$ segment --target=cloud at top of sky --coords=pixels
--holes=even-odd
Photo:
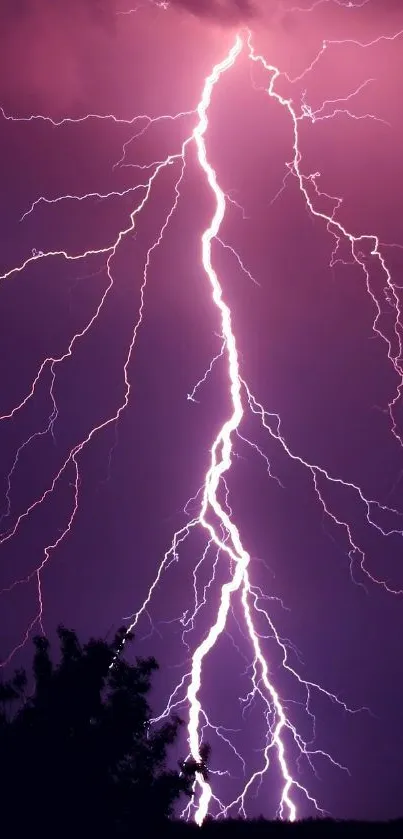
[[[67,109],[86,101],[87,90],[96,69],[100,54],[115,55],[117,48],[115,41],[121,34],[120,10],[139,8],[139,25],[144,25],[146,10],[161,5],[154,0],[65,0],[3,0],[0,4],[0,99],[10,107],[41,108],[46,106]],[[257,0],[169,0],[167,11],[159,10],[161,21],[172,12],[187,14],[204,21],[224,26],[235,26],[252,20],[255,15]],[[271,3],[278,0],[264,0]]]
[[[139,26],[144,26],[148,19],[147,10],[153,11],[152,20],[168,18],[171,11],[221,26],[251,25],[276,27],[276,31],[299,32],[299,23],[310,24],[311,15],[292,15],[285,13],[280,0],[168,0],[166,12],[151,7],[161,6],[161,0],[61,0],[0,0],[0,102],[13,110],[22,106],[23,110],[55,106],[60,112],[75,106],[79,111],[88,98],[97,72],[100,55],[106,56],[104,64],[119,61],[119,45],[122,34],[122,19],[118,12],[139,7]],[[360,26],[364,17],[370,34],[388,21],[388,27],[402,0],[374,0],[374,4],[365,4],[361,15],[351,13],[351,9],[343,8],[337,3],[322,3],[321,12],[329,22],[329,35],[336,17],[343,16]],[[353,25],[351,37],[358,36]],[[312,16],[313,29],[317,18]],[[137,25],[136,14],[132,23]]]
[[[225,23],[233,25],[248,21],[256,15],[256,8],[255,3],[250,0],[170,0],[170,6],[179,8],[185,10],[198,17],[203,18],[209,18],[221,23]]]
[[[62,0],[3,0],[2,6],[0,10],[0,22],[3,28],[21,24],[28,20],[42,19],[45,15],[58,20],[74,17],[82,20],[86,19],[102,26],[112,27],[116,19],[116,12],[125,7],[126,3],[122,0],[69,0],[68,5]],[[197,17],[211,19],[222,23],[235,24],[251,19],[256,13],[256,0],[167,0],[167,7],[186,11]],[[144,0],[137,5],[140,9],[142,5],[158,6],[162,5],[161,0]],[[138,4],[133,3],[133,8]]]

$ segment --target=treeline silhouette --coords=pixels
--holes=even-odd
[[[122,656],[122,650],[132,638],[122,628],[111,642],[92,639],[82,646],[75,632],[60,626],[58,630],[60,652],[57,664],[52,661],[49,641],[43,636],[34,638],[33,682],[29,688],[26,672],[19,669],[9,681],[0,683],[0,785],[1,795],[0,822],[5,829],[4,835],[50,837],[88,837],[101,838],[152,837],[187,839],[202,835],[213,838],[287,836],[292,833],[297,838],[357,834],[363,826],[368,833],[369,825],[323,820],[300,822],[294,825],[280,822],[234,820],[206,821],[202,828],[173,819],[180,803],[184,807],[191,797],[195,773],[208,774],[209,746],[203,745],[201,762],[181,761],[177,769],[169,768],[169,749],[176,741],[182,722],[177,716],[155,727],[150,724],[152,716],[148,698],[157,664],[153,658],[137,658],[132,665]],[[401,822],[370,826],[381,836],[403,835]]]

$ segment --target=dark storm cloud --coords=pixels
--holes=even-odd
[[[186,10],[196,16],[203,18],[210,18],[221,23],[236,24],[246,21],[255,16],[256,12],[255,4],[249,0],[171,0],[171,6],[180,8]]]
[[[119,47],[121,17],[116,13],[137,3],[124,0],[0,0],[0,102],[14,110],[53,108],[62,111],[75,107],[81,109],[96,81],[101,55],[103,64],[110,62],[113,67],[120,60]],[[246,23],[254,17],[260,0],[169,0],[170,10],[189,14],[200,19],[230,26]],[[138,26],[144,26],[147,18],[143,13],[147,7],[151,10],[154,2],[140,4]],[[158,17],[162,20],[171,13],[162,11]],[[268,6],[274,0],[266,0]]]
[[[9,26],[16,22],[22,22],[28,18],[35,18],[44,14],[53,14],[59,17],[77,14],[79,12],[84,13],[100,23],[113,21],[116,4],[115,0],[71,0],[67,3],[63,0],[3,0],[0,11],[0,19],[4,24]]]
[[[119,3],[115,0],[71,0],[67,3],[63,0],[3,0],[0,12],[0,19],[5,27],[9,28],[14,23],[22,23],[30,19],[36,20],[46,15],[61,20],[68,18],[85,18],[101,26],[113,27],[116,22],[116,11],[126,3]],[[210,18],[223,23],[239,23],[253,17],[256,13],[256,0],[169,0],[169,7],[182,9],[200,18]]]

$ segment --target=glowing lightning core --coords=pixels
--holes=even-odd
[[[189,528],[199,524],[207,530],[210,542],[231,559],[232,578],[222,586],[216,620],[210,627],[204,639],[193,653],[186,696],[189,704],[189,743],[192,757],[200,762],[200,715],[205,715],[198,696],[202,683],[203,662],[225,630],[233,593],[240,590],[244,621],[254,656],[253,694],[258,693],[274,715],[274,723],[269,727],[271,736],[265,749],[263,769],[252,774],[239,797],[224,808],[219,801],[220,814],[224,815],[236,804],[245,816],[244,802],[246,794],[258,778],[262,778],[269,764],[269,749],[276,747],[283,785],[278,814],[293,821],[297,818],[297,808],[292,796],[292,786],[298,787],[318,810],[317,802],[291,773],[287,760],[284,734],[288,730],[301,752],[310,759],[310,754],[324,754],[318,750],[311,753],[287,717],[279,695],[270,679],[268,665],[260,645],[259,634],[254,625],[251,604],[258,613],[257,595],[251,584],[248,571],[250,557],[243,546],[239,532],[228,511],[219,502],[220,483],[230,468],[233,447],[232,436],[239,431],[244,412],[242,397],[243,391],[250,411],[261,415],[262,424],[285,449],[290,457],[294,457],[280,434],[278,417],[275,433],[267,424],[264,410],[255,399],[240,375],[236,342],[231,323],[231,312],[223,300],[221,285],[212,264],[211,248],[213,240],[217,239],[226,208],[226,196],[218,184],[217,175],[207,157],[205,137],[208,126],[207,113],[214,87],[223,73],[233,66],[244,45],[244,39],[238,34],[234,45],[224,60],[215,66],[206,81],[198,108],[199,122],[193,133],[197,148],[198,160],[214,196],[216,207],[211,223],[202,236],[202,263],[212,289],[213,301],[220,313],[223,344],[221,351],[214,361],[226,354],[228,364],[227,373],[231,399],[232,413],[218,433],[211,450],[211,464],[204,482],[200,513],[185,530],[175,534],[172,550],[175,556],[178,544],[187,536]],[[360,240],[350,234],[332,217],[316,211],[308,195],[300,168],[301,156],[298,143],[298,118],[290,102],[274,92],[274,84],[279,75],[279,70],[254,53],[249,32],[247,39],[250,60],[261,62],[271,77],[268,93],[290,112],[294,128],[294,153],[293,170],[299,181],[302,194],[311,213],[325,220],[329,230],[345,236],[351,243],[354,257],[369,279],[363,261],[355,256],[354,245]],[[324,475],[328,481],[339,481],[320,468],[301,459],[301,463],[311,471],[316,492],[326,514],[337,524],[346,527],[352,554],[362,554],[361,568],[373,582],[379,582],[391,591],[387,584],[371,576],[364,567],[364,555],[353,541],[350,527],[337,519],[327,507],[318,489],[318,473]],[[201,824],[207,815],[213,792],[209,783],[200,773],[197,778],[200,794],[195,814],[196,823]],[[287,652],[267,614],[263,612],[277,642],[283,651],[283,664],[307,689],[307,709],[309,714],[310,687],[314,687],[339,702],[337,698],[318,686],[303,681],[287,663]],[[371,518],[371,504],[381,508],[379,504],[365,498],[359,487],[342,482],[344,486],[352,486],[367,507],[367,520],[372,526],[377,527]],[[145,602],[133,618],[132,629],[147,605],[163,567],[163,563]],[[172,710],[177,692],[183,685],[183,679],[169,699],[165,713]],[[313,177],[308,179],[319,193]],[[199,607],[195,605],[194,619]],[[401,314],[397,305],[397,318]]]
[[[202,253],[203,265],[212,286],[213,299],[221,314],[222,332],[228,355],[228,369],[233,411],[232,415],[223,425],[213,444],[211,466],[207,474],[200,517],[201,524],[207,529],[218,548],[227,553],[235,563],[235,571],[231,580],[222,587],[221,598],[216,621],[193,655],[191,680],[187,693],[190,705],[189,716],[189,742],[192,755],[196,760],[200,760],[199,726],[200,704],[197,695],[201,685],[201,671],[204,658],[211,650],[225,627],[231,599],[231,594],[239,589],[243,583],[243,604],[248,630],[254,646],[256,657],[261,665],[263,681],[275,704],[278,717],[275,735],[284,782],[282,800],[288,805],[291,821],[296,818],[296,809],[288,794],[292,781],[287,765],[281,735],[285,717],[279,698],[268,680],[268,669],[260,650],[257,634],[254,629],[247,600],[249,585],[247,570],[249,556],[243,547],[238,530],[219,502],[217,495],[221,476],[231,467],[232,435],[241,423],[243,412],[237,348],[231,322],[231,314],[227,305],[223,302],[221,285],[211,263],[211,242],[218,233],[225,211],[225,197],[217,182],[216,173],[207,159],[204,136],[208,126],[207,113],[213,88],[223,72],[233,65],[242,48],[242,41],[239,35],[227,58],[220,64],[216,65],[207,79],[198,111],[201,120],[194,132],[200,165],[205,172],[210,186],[216,196],[216,209],[211,225],[202,236]],[[195,818],[200,825],[206,816],[212,792],[209,783],[199,775],[198,780],[203,788]],[[230,543],[219,537],[216,528],[206,520],[210,506],[230,538]]]
[[[211,251],[212,242],[217,236],[225,214],[226,204],[225,194],[219,186],[216,173],[207,158],[205,136],[208,126],[207,113],[214,87],[224,72],[233,66],[244,45],[243,39],[238,34],[234,45],[224,60],[215,66],[206,80],[198,108],[199,122],[192,135],[196,143],[199,163],[206,176],[215,198],[216,208],[210,225],[202,236],[202,258],[203,266],[211,285],[213,301],[220,313],[223,339],[228,359],[228,380],[230,387],[232,414],[222,426],[213,444],[211,452],[211,464],[204,481],[201,509],[198,519],[193,520],[192,525],[201,524],[219,550],[228,555],[234,564],[234,569],[231,579],[222,586],[216,621],[211,626],[205,638],[193,653],[189,686],[186,693],[189,704],[189,719],[188,730],[191,755],[197,762],[201,761],[199,728],[201,705],[198,695],[201,686],[203,661],[213,648],[225,628],[233,593],[242,589],[242,603],[245,623],[254,653],[254,667],[259,667],[261,680],[266,692],[265,701],[274,708],[275,722],[271,743],[265,751],[265,769],[268,765],[268,750],[274,745],[277,751],[283,782],[279,813],[283,818],[285,805],[291,822],[297,818],[296,807],[290,795],[292,784],[298,786],[314,804],[319,807],[301,784],[293,779],[287,764],[285,745],[282,738],[285,727],[290,729],[298,742],[298,735],[287,719],[278,694],[269,678],[269,669],[259,643],[259,637],[253,622],[249,600],[252,590],[248,573],[249,555],[243,547],[238,528],[218,500],[220,482],[231,466],[232,436],[240,426],[244,412],[241,393],[243,383],[240,376],[236,341],[231,322],[231,312],[223,299],[221,285],[212,264]],[[202,789],[195,815],[195,820],[200,826],[207,815],[212,792],[209,782],[198,772],[197,781]],[[130,625],[130,629],[134,628],[151,595],[151,588],[147,600]],[[208,520],[209,513],[214,513],[224,536],[220,536],[217,531],[217,525]],[[242,802],[249,788],[260,773],[254,773],[244,789]]]

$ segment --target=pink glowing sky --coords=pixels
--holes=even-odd
[[[323,226],[308,215],[293,177],[274,203],[293,153],[289,117],[264,92],[268,76],[248,61],[245,55],[214,91],[207,147],[223,188],[243,206],[246,217],[232,204],[221,237],[237,250],[259,286],[242,274],[226,250],[215,249],[216,266],[232,310],[244,376],[268,408],[281,414],[283,431],[292,449],[362,487],[366,495],[401,509],[402,450],[392,436],[386,409],[397,385],[383,345],[372,333],[374,310],[360,271],[350,265],[329,266],[333,243]],[[181,205],[164,244],[155,254],[147,300],[147,314],[131,367],[132,395],[117,432],[100,436],[83,455],[81,506],[72,532],[55,553],[43,577],[44,627],[51,635],[60,620],[83,633],[104,633],[140,606],[175,529],[182,524],[184,503],[199,489],[213,439],[226,408],[224,370],[215,369],[195,406],[185,398],[219,349],[218,326],[200,265],[199,241],[211,213],[211,200],[192,152]],[[268,443],[252,420],[246,430],[265,450],[285,489],[269,478],[264,465],[240,445],[231,481],[232,507],[252,559],[254,581],[286,604],[274,614],[281,633],[300,649],[304,673],[341,695],[351,707],[369,706],[374,714],[349,716],[318,698],[316,705],[318,743],[350,769],[350,776],[323,762],[309,783],[325,808],[337,817],[385,817],[400,816],[399,789],[403,769],[401,639],[403,627],[403,601],[366,581],[367,591],[351,582],[345,535],[325,521],[305,474]],[[403,31],[402,3],[373,0],[351,9],[334,2],[289,2],[260,2],[235,25],[225,3],[197,5],[209,14],[191,15],[184,0],[165,10],[145,1],[132,15],[126,2],[32,2],[3,4],[0,23],[0,101],[6,115],[48,114],[55,120],[92,113],[130,119],[136,114],[173,114],[195,108],[206,76],[232,45],[239,24],[250,25],[256,50],[295,80],[320,53],[324,40],[367,42]],[[284,76],[277,85],[281,94],[317,110],[323,102],[344,98],[369,81],[346,105],[359,120],[345,116],[300,125],[304,172],[321,172],[320,187],[344,200],[338,218],[355,234],[378,234],[399,294],[403,261],[402,245],[403,115],[402,36],[364,48],[352,43],[330,45],[310,73],[292,84]],[[20,224],[21,216],[40,195],[52,196],[123,189],[141,179],[136,169],[112,168],[134,130],[126,125],[92,121],[57,128],[45,122],[2,121],[1,273],[22,262],[32,250],[99,248],[126,223],[131,198],[39,208]],[[115,294],[96,328],[57,377],[59,415],[54,442],[47,436],[24,453],[13,483],[11,520],[47,485],[72,445],[115,406],[122,394],[122,365],[138,300],[138,281],[147,251],[172,200],[172,175],[166,172],[135,233],[117,258]],[[106,282],[101,263],[37,265],[0,285],[0,415],[23,399],[44,356],[61,352],[95,308]],[[146,617],[138,632],[141,653],[154,653],[163,666],[155,704],[162,707],[185,659],[178,624],[191,591],[194,556],[203,549],[196,541],[157,594],[152,611],[153,633]],[[66,525],[69,477],[46,507],[2,547],[1,589],[35,568],[44,546]],[[348,517],[368,555],[369,570],[402,588],[401,538],[384,539],[365,528],[356,500],[333,489],[329,497],[340,515]],[[215,652],[202,689],[216,721],[228,709],[227,724],[239,722],[231,708],[243,667],[230,640]],[[1,499],[17,447],[50,415],[46,380],[32,405],[11,423],[0,424]],[[145,164],[178,150],[192,123],[188,119],[155,125],[128,148],[127,163]],[[35,611],[35,588],[24,585],[3,596],[2,656],[18,643]],[[274,814],[279,780],[275,772],[250,812]],[[252,711],[246,731],[262,734],[259,716]],[[247,753],[260,745],[242,734],[238,742]],[[228,756],[213,741],[213,753],[224,766]],[[391,315],[386,305],[381,324],[388,330]],[[382,276],[374,270],[374,289],[381,288]],[[208,613],[202,617],[201,634],[208,627]],[[400,407],[395,415],[401,431],[403,419]],[[285,694],[292,687],[279,676]],[[237,639],[235,618],[229,632]]]

